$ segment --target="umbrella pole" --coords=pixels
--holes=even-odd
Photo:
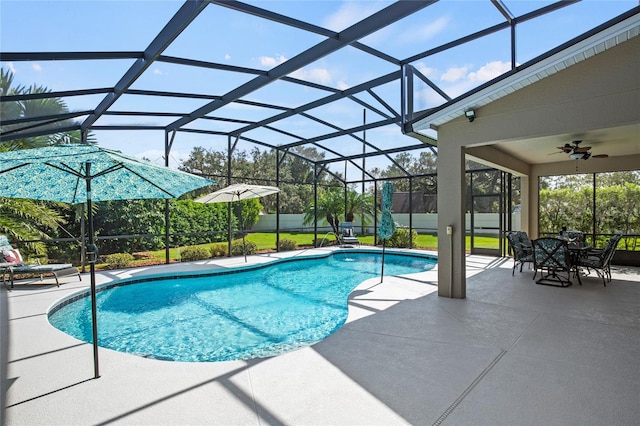
[[[246,263],[247,263],[247,259],[245,241],[245,235],[243,227],[242,212],[242,204],[241,206],[239,215],[240,219],[240,226],[242,234],[243,244],[243,251],[245,262]]]
[[[381,277],[381,283],[383,282],[384,274],[384,268],[385,252],[386,240],[383,240],[382,260]]]
[[[99,378],[98,341],[97,316],[96,288],[95,265],[95,258],[92,257],[89,261],[90,265],[91,300],[92,318],[92,332],[93,348],[94,370],[94,378]],[[89,242],[88,246],[89,250],[93,251],[93,256],[97,256],[97,249],[95,245],[92,208],[91,191],[91,179],[90,172],[91,162],[86,162],[86,178],[87,200],[89,236]]]

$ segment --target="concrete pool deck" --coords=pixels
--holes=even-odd
[[[77,340],[48,325],[47,313],[57,300],[89,286],[89,274],[83,274],[81,282],[66,277],[61,284],[17,286],[10,292],[3,288],[0,297],[4,425],[67,425],[108,424],[163,425],[221,424],[362,425],[412,424],[491,425],[565,424],[570,425],[640,425],[640,269],[625,267],[614,267],[613,281],[604,287],[599,277],[583,277],[583,285],[560,288],[536,285],[527,270],[511,276],[512,260],[479,256],[467,256],[467,300],[438,298],[436,270],[401,278],[372,279],[358,286],[349,299],[349,320],[339,331],[313,346],[272,358],[214,363],[181,363],[147,359],[100,348],[100,379],[93,379],[92,346]],[[243,257],[213,260],[98,273],[98,284],[129,276],[245,265]],[[296,256],[329,250],[319,249],[249,256],[249,263],[265,262],[284,256]]]

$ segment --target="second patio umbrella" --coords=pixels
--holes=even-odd
[[[206,186],[213,185],[214,181],[162,166],[114,151],[87,144],[68,144],[32,149],[11,151],[0,153],[0,197],[55,201],[73,204],[87,202],[89,233],[88,248],[93,254],[90,264],[92,316],[92,331],[94,358],[94,377],[99,378],[98,357],[98,339],[95,273],[95,262],[98,252],[94,239],[93,221],[91,202],[96,201],[140,199],[167,199],[176,198],[187,192]]]
[[[386,242],[393,235],[396,230],[396,226],[391,213],[393,201],[394,188],[392,182],[386,182],[382,191],[382,209],[381,222],[378,229],[378,235],[383,241],[382,261],[381,282],[383,282],[384,274],[384,262]]]
[[[242,184],[234,184],[199,198],[194,201],[204,203],[230,202],[234,202],[248,199],[257,198],[272,194],[279,192],[279,188],[270,186]],[[245,246],[245,238],[242,221],[242,212],[240,209],[239,222],[239,226],[242,232],[243,246],[243,252],[245,259],[245,263],[247,260]]]

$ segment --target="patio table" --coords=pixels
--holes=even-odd
[[[573,242],[568,244],[568,248],[571,259],[572,270],[578,279],[580,285],[582,285],[579,272],[579,259],[587,256],[589,251],[593,248],[592,245],[586,245]]]

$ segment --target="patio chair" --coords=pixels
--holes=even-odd
[[[513,252],[514,264],[512,270],[512,277],[518,264],[520,265],[520,272],[522,272],[522,268],[525,263],[533,264],[534,261],[531,243],[526,232],[522,231],[515,231],[507,234],[507,238],[512,254]]]
[[[577,267],[585,267],[589,272],[592,268],[598,276],[602,278],[604,286],[606,287],[606,282],[611,280],[611,272],[610,268],[612,259],[618,244],[622,237],[622,234],[614,234],[608,241],[604,249],[592,249],[587,252],[585,256],[579,258],[577,262]]]
[[[39,275],[42,281],[45,274],[53,274],[57,286],[60,286],[59,278],[68,276],[77,275],[80,281],[81,279],[78,269],[71,264],[48,264],[44,265],[38,264],[33,265],[24,263],[21,255],[18,249],[13,248],[5,235],[0,235],[0,262],[2,265],[2,282],[8,290],[6,276],[8,272],[9,278],[10,288],[14,288],[14,277],[16,273],[21,274],[28,274]]]
[[[353,222],[343,222],[341,225],[342,229],[341,236],[341,241],[343,245],[347,244],[360,246],[360,241],[355,235],[353,231]]]
[[[541,273],[541,278],[536,281],[537,284],[551,285],[553,286],[566,287],[572,284],[570,277],[573,267],[570,256],[567,241],[555,238],[540,238],[532,241],[534,260],[534,266],[537,274],[538,269]],[[566,273],[566,277],[559,274]]]

